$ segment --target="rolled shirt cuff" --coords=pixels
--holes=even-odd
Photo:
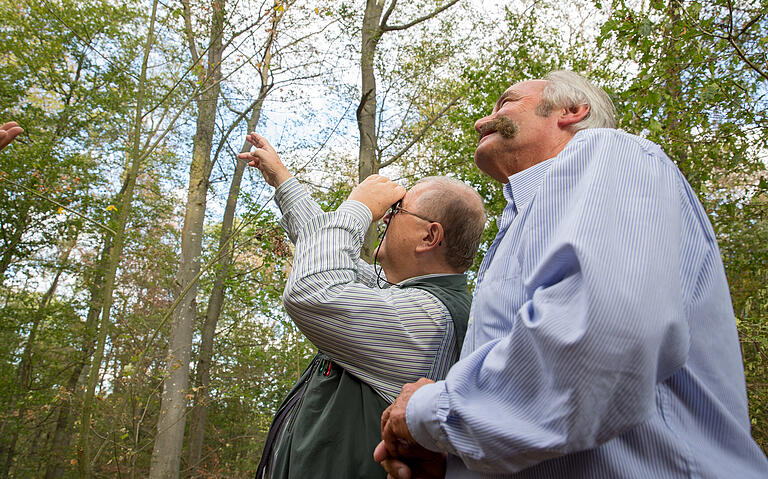
[[[296,203],[309,196],[309,194],[295,177],[291,177],[276,187],[275,194],[275,201],[283,214],[290,210]]]
[[[444,380],[435,383],[424,385],[413,394],[407,404],[406,411],[406,423],[411,434],[418,443],[430,451],[452,453],[452,449],[440,425],[442,416],[447,415],[448,407]]]
[[[369,208],[364,204],[355,200],[345,200],[336,210],[337,213],[347,215],[351,218],[362,233],[363,236],[372,222],[372,214]]]

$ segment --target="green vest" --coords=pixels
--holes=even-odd
[[[280,406],[270,428],[255,479],[350,478],[386,478],[386,472],[372,457],[374,448],[380,441],[380,426],[381,414],[390,405],[373,388],[355,377],[322,353],[318,353]],[[449,311],[454,325],[457,360],[465,336],[472,296],[467,290],[466,275],[450,275],[424,278],[410,282],[403,286],[425,290],[439,299]]]

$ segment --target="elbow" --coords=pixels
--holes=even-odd
[[[319,284],[310,277],[301,277],[297,278],[289,279],[283,292],[282,299],[283,305],[288,315],[296,321],[296,319],[306,315],[308,311],[313,311],[324,310],[334,303],[335,297],[327,283],[323,285]]]
[[[304,308],[305,308],[309,300],[306,293],[306,286],[300,281],[291,281],[289,280],[284,289],[282,296],[282,302],[285,309],[288,314],[293,317],[295,312]]]

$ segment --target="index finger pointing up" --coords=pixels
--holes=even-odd
[[[249,135],[249,140],[252,144],[258,148],[261,148],[271,153],[275,153],[275,151],[271,144],[262,136],[254,132]]]

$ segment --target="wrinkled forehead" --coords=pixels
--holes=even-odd
[[[494,108],[494,112],[498,110],[503,102],[507,99],[517,100],[532,96],[535,97],[540,97],[542,91],[548,82],[545,80],[527,80],[512,85],[498,98]]]

